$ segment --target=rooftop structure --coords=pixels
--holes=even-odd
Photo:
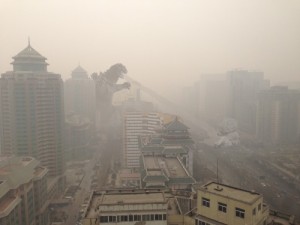
[[[190,136],[189,129],[186,125],[179,120],[177,116],[163,126],[161,130],[157,130],[152,134],[144,135],[140,136],[139,141],[139,147],[144,155],[155,155],[168,156],[166,157],[172,156],[179,157],[180,160],[187,169],[192,176],[193,172],[193,154],[194,142]]]
[[[200,187],[195,186],[197,193],[188,191],[164,189],[126,189],[106,190],[93,193],[90,198],[88,206],[84,214],[83,225],[92,225],[106,224],[110,225],[117,224],[123,225],[132,224],[138,225],[142,224],[159,225],[167,224],[188,225],[205,225],[209,224],[220,225],[271,225],[275,224],[286,225],[299,225],[295,222],[293,217],[283,213],[269,210],[268,206],[263,203],[262,195],[261,194],[214,182],[211,182]]]
[[[118,221],[118,224],[129,224],[129,222],[147,221],[147,224],[166,225],[166,216],[168,208],[167,199],[163,191],[159,190],[105,190],[107,191],[94,192],[91,197],[89,205],[85,213],[83,223],[84,221],[84,225],[93,224],[100,224],[104,223],[109,224],[114,224]]]
[[[149,188],[151,187],[155,188],[156,187],[167,187],[175,189],[187,189],[191,187],[191,185],[195,183],[194,179],[189,173],[178,157],[166,157],[151,155],[142,155],[142,163],[141,167],[142,179],[144,186]]]
[[[88,74],[86,70],[84,69],[79,65],[72,71],[71,77],[75,79],[79,78],[80,79],[88,79]]]
[[[250,191],[242,189],[227,185],[223,184],[221,184],[214,182],[212,182],[202,186],[201,189],[212,194],[214,194],[232,199],[238,201],[240,201],[251,204],[252,203],[258,200],[261,196],[260,194],[253,191]]]
[[[30,44],[30,42],[28,42],[28,46],[23,50],[15,56],[13,57],[14,61],[11,63],[13,66],[13,70],[16,71],[42,71],[46,72],[48,63],[46,63],[46,58],[36,51]]]

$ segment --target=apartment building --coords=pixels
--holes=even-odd
[[[195,217],[197,225],[219,224],[236,225],[242,225],[246,224],[253,225],[265,225],[269,214],[269,210],[267,206],[263,203],[263,196],[258,193],[241,189],[227,185],[221,184],[214,182],[210,182],[197,190],[197,195],[198,199],[197,204],[197,216]]]
[[[49,216],[47,188],[47,183],[48,169],[41,166],[39,161],[31,157],[20,157],[13,156],[9,157],[1,157],[0,160],[0,225],[46,225],[50,224],[49,220]]]

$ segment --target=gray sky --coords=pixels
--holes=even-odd
[[[252,70],[260,70],[265,72],[265,76],[275,82],[289,80],[300,80],[300,0],[105,0],[0,0],[0,73],[11,70],[11,57],[26,47],[28,35],[30,37],[32,46],[43,55],[48,58],[49,71],[60,73],[64,79],[70,76],[70,72],[80,63],[89,73],[106,69],[114,63],[120,62],[126,65],[131,76],[164,94],[172,87],[178,87],[182,85],[189,85],[200,77],[200,73],[221,73],[234,68],[242,68]]]

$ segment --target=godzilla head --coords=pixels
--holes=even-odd
[[[119,63],[112,65],[105,73],[105,75],[107,78],[108,79],[115,83],[117,82],[119,78],[124,78],[124,74],[127,74],[127,70],[125,66],[123,64]]]

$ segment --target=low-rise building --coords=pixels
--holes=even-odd
[[[162,129],[158,130],[153,134],[144,135],[140,137],[139,143],[142,154],[149,155],[159,155],[168,157],[170,156],[174,156],[178,157],[187,169],[192,176],[193,174],[193,158],[194,142],[191,137],[189,132],[189,128],[178,119],[178,117],[175,117],[167,123],[165,123]]]
[[[83,225],[115,224],[122,225],[146,225],[150,224],[161,225],[239,225],[300,225],[295,221],[295,217],[287,214],[270,210],[268,206],[263,202],[263,197],[261,194],[214,182],[198,187],[198,185],[194,186],[196,192],[193,191],[171,190],[167,188],[159,189],[120,189],[95,192],[91,195],[88,205],[83,217]]]
[[[48,199],[47,192],[47,178],[48,170],[44,167],[40,166],[40,162],[31,157],[18,157],[13,156],[9,157],[4,157],[0,158],[0,225],[15,225],[19,224],[26,225],[48,225],[49,223]]]
[[[141,160],[141,175],[142,185],[147,188],[155,188],[159,187],[170,188],[176,190],[181,190],[185,189],[190,190],[192,186],[196,181],[189,173],[189,172],[185,167],[179,158],[180,157],[168,157],[152,155],[142,155]]]
[[[196,224],[202,225],[213,224],[242,225],[246,224],[253,225],[261,225],[266,224],[267,219],[269,214],[269,210],[267,206],[263,203],[263,196],[258,193],[237,188],[228,185],[220,184],[215,182],[211,182],[198,189],[197,194],[198,194]]]
[[[152,191],[150,190],[105,190],[107,191],[94,192],[91,197],[89,205],[85,213],[83,221],[83,225],[115,224],[124,225],[137,224],[141,221],[145,222],[140,224],[167,225],[167,218],[168,204],[167,199],[163,191],[159,190]]]

